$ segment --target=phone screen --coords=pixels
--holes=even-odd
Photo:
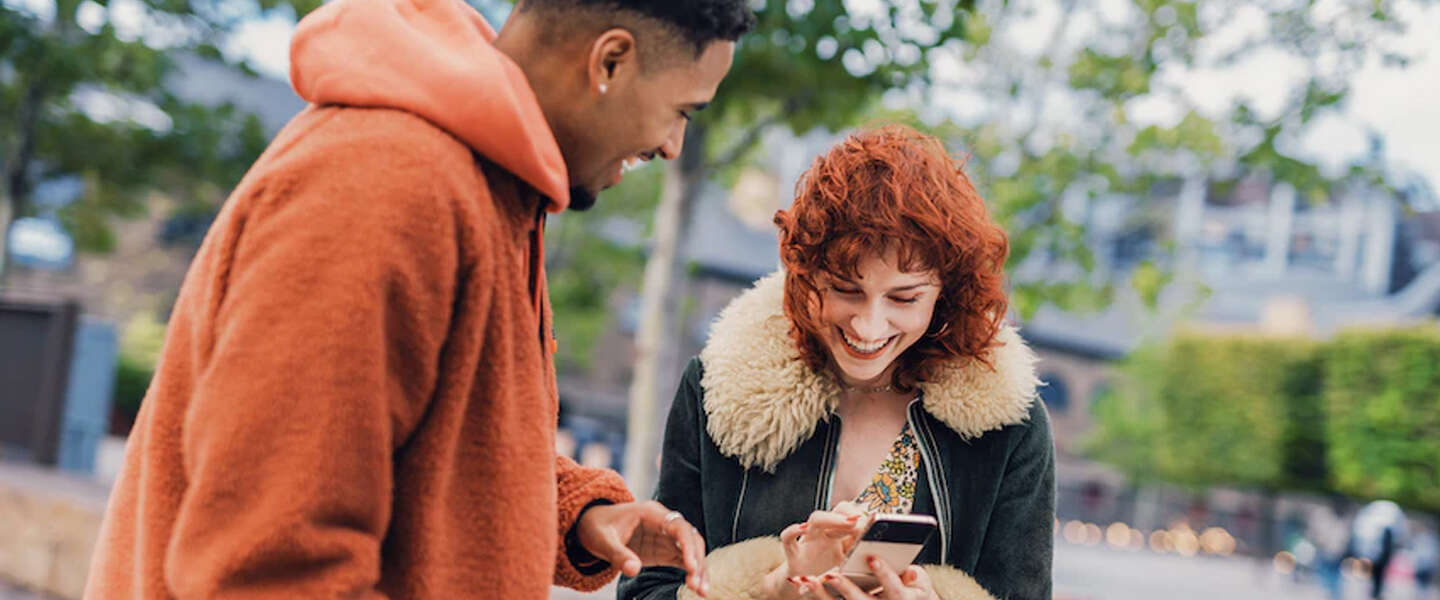
[[[861,539],[862,543],[866,541],[924,545],[937,528],[933,523],[901,521],[878,519],[866,531]]]

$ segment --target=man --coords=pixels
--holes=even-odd
[[[175,307],[162,360],[129,442],[124,469],[110,500],[87,587],[88,598],[546,598],[552,583],[588,590],[649,563],[686,568],[690,588],[703,591],[703,542],[688,523],[654,502],[635,503],[614,472],[582,468],[553,452],[557,404],[543,261],[543,222],[546,212],[585,208],[634,161],[679,154],[686,120],[710,100],[733,59],[734,41],[754,24],[744,0],[521,0],[498,37],[462,0],[337,0],[301,21],[291,48],[291,83],[311,105],[279,134],[228,200],[195,259]]]

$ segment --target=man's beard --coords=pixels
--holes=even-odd
[[[597,201],[597,195],[582,186],[575,186],[570,189],[570,198],[569,209],[580,212],[587,211],[593,207]]]

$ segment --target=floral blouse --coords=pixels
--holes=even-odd
[[[889,455],[881,464],[873,476],[870,484],[861,493],[855,501],[870,513],[904,514],[911,512],[915,498],[916,485],[921,458],[916,439],[907,423],[894,443]]]

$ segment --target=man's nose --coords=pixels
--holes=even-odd
[[[678,157],[683,147],[686,121],[683,120],[674,127],[665,141],[658,149],[658,155],[662,158],[668,160],[672,160]]]

